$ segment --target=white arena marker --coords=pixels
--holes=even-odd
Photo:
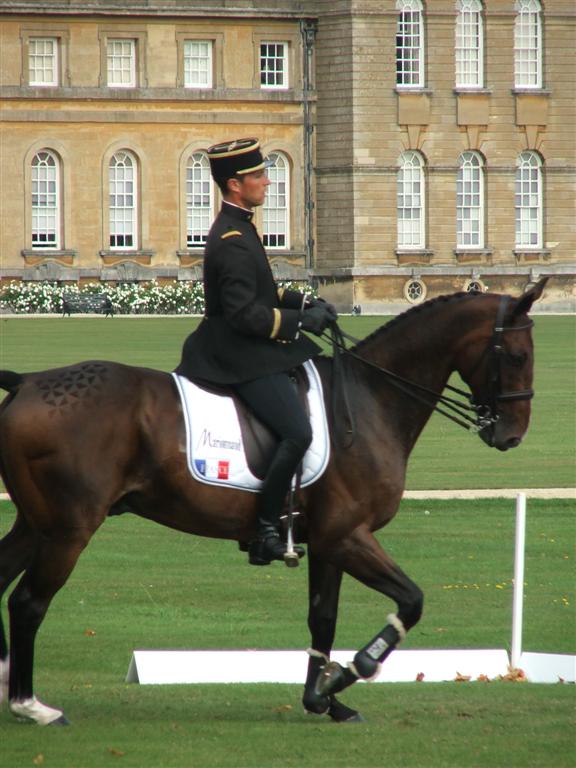
[[[513,594],[512,625],[511,656],[511,666],[514,670],[519,667],[522,650],[523,601],[525,553],[526,509],[526,497],[525,493],[518,493],[516,501],[516,517]]]
[[[303,651],[258,651],[254,650],[214,651],[183,651],[135,650],[125,681],[146,684],[250,683],[286,683],[301,684],[305,682],[308,659],[307,653]],[[491,679],[508,673],[508,653],[504,650],[473,650],[463,649],[441,650],[415,650],[396,650],[386,661],[376,682],[414,682],[420,674],[425,682],[453,681],[458,675],[469,676],[472,681],[483,675]],[[333,651],[331,658],[343,665],[353,659],[355,650]]]

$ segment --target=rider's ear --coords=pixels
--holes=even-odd
[[[534,302],[541,297],[544,288],[549,278],[548,277],[544,277],[525,293],[520,298],[513,311],[513,315],[521,315],[529,312]]]

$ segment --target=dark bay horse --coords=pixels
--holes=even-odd
[[[302,505],[307,516],[310,658],[303,700],[306,710],[338,720],[356,719],[359,714],[339,702],[334,695],[360,678],[371,678],[384,660],[421,616],[424,595],[381,547],[373,534],[394,518],[403,495],[407,459],[453,370],[469,385],[478,412],[483,414],[478,433],[487,444],[503,451],[519,444],[528,427],[533,370],[532,323],[526,315],[544,288],[545,279],[519,298],[489,294],[459,294],[435,299],[404,313],[363,340],[343,356],[347,393],[356,433],[345,447],[334,439],[330,462],[322,477],[302,493]],[[63,586],[91,537],[108,515],[126,510],[190,534],[248,542],[255,529],[255,494],[197,483],[188,472],[184,448],[184,422],[173,379],[166,373],[109,362],[95,361],[28,374],[0,371],[0,386],[9,393],[0,406],[0,471],[18,513],[13,527],[0,542],[0,597],[20,574],[24,574],[9,597],[10,649],[0,622],[0,694],[9,676],[8,701],[13,714],[40,724],[67,723],[62,711],[42,704],[33,694],[33,656],[36,633],[56,592]],[[395,601],[398,610],[345,668],[329,662],[336,626],[339,592],[343,572]],[[334,365],[330,357],[316,360],[326,394],[330,391]],[[383,368],[414,383],[417,399],[379,370]],[[337,423],[331,416],[330,428],[333,439]]]

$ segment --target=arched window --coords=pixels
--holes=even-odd
[[[397,179],[397,209],[398,247],[404,249],[417,249],[425,247],[425,212],[424,181],[424,163],[420,153],[413,151],[408,151],[401,155],[399,161],[400,166]]]
[[[110,249],[133,250],[138,248],[137,227],[137,165],[135,157],[125,149],[113,154],[109,164],[109,213]]]
[[[186,168],[186,203],[187,225],[186,239],[188,247],[202,247],[205,243],[209,229],[214,216],[214,190],[208,157],[205,152],[200,151],[194,153],[189,157]]]
[[[543,218],[542,193],[542,165],[540,157],[534,152],[528,151],[520,154],[517,163],[515,197],[516,247],[541,248],[543,240],[542,222]]]
[[[268,176],[271,182],[267,190],[266,200],[263,209],[263,243],[268,248],[279,248],[286,249],[290,247],[289,238],[289,164],[287,159],[281,152],[273,152],[268,156],[272,164],[268,169]]]
[[[541,4],[536,0],[517,0],[515,5],[516,13],[514,36],[515,70],[515,86],[521,88],[542,88],[542,39]]]
[[[396,82],[399,87],[415,88],[424,86],[424,41],[423,18],[423,6],[421,0],[397,0],[396,7],[398,13],[396,39]]]
[[[457,248],[484,248],[484,196],[483,159],[477,152],[465,152],[460,156],[457,180]]]
[[[61,218],[60,203],[61,196],[60,185],[60,172],[59,161],[56,155],[49,150],[43,149],[33,157],[31,165],[32,248],[45,249],[61,249],[60,222]]]
[[[456,7],[457,11],[455,41],[456,75],[456,87],[479,88],[483,87],[483,29],[482,6],[480,0],[457,0]]]

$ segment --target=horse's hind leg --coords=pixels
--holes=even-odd
[[[86,528],[74,528],[42,536],[32,561],[8,600],[10,616],[10,668],[9,695],[10,709],[16,716],[43,725],[68,723],[61,711],[48,707],[37,700],[33,692],[33,665],[35,637],[52,599],[58,590],[63,586],[74,567],[80,554],[88,542],[93,531]]]
[[[33,557],[37,541],[36,535],[29,527],[20,515],[16,519],[12,528],[7,535],[0,540],[0,601],[10,585],[27,566]],[[1,614],[0,615],[0,702],[7,700],[8,692],[9,663],[8,656],[8,644]]]
[[[332,662],[324,667],[318,681],[317,690],[324,695],[332,694],[344,689],[359,679],[369,679],[379,672],[380,666],[406,634],[421,618],[423,603],[423,595],[421,591],[384,551],[368,529],[357,529],[352,536],[340,543],[331,554],[331,560],[348,573],[363,583],[394,600],[398,607],[398,614],[388,616],[388,622],[382,630],[357,652],[352,663],[345,669],[336,663]]]
[[[334,566],[318,559],[311,551],[309,557],[309,602],[308,625],[310,630],[312,645],[308,652],[310,656],[303,698],[304,709],[311,714],[327,714],[337,722],[362,720],[358,712],[345,706],[333,695],[321,695],[316,688],[316,683],[323,669],[328,662],[333,645],[336,629],[339,596],[342,577],[342,571]]]

